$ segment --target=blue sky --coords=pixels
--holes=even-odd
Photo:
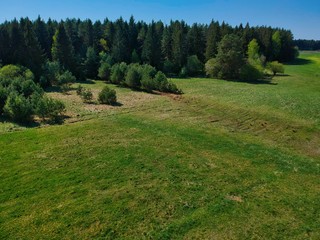
[[[132,14],[136,20],[142,20],[149,22],[152,20],[161,20],[167,23],[171,20],[184,20],[188,23],[208,23],[213,19],[226,22],[234,26],[240,24],[249,22],[251,26],[262,25],[291,29],[296,39],[297,38],[316,39],[320,40],[320,0],[212,0],[170,0],[162,0],[158,1],[152,0],[115,0],[111,1],[107,0],[15,0],[14,2],[8,1],[1,3],[0,18],[0,22],[28,16],[29,18],[34,19],[40,14],[42,18],[47,19],[50,17],[57,20],[74,17],[83,19],[88,18],[95,20],[99,19],[102,20],[106,17],[112,20],[116,19],[121,16],[127,20]]]

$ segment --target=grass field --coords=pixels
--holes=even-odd
[[[183,96],[149,94],[111,86],[117,90],[119,106],[113,107],[94,104],[83,104],[73,90],[68,96],[57,93],[49,94],[66,101],[69,119],[62,125],[27,128],[7,123],[0,123],[0,239],[320,239],[320,53],[305,53],[295,62],[286,66],[286,76],[278,76],[268,84],[254,84],[207,79],[172,79],[184,92]],[[106,84],[96,80],[84,85],[93,90],[95,95]]]

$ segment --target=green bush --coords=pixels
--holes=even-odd
[[[17,80],[15,79],[24,80],[34,80],[34,76],[32,72],[28,69],[24,67],[16,65],[6,65],[0,69],[0,81],[4,86],[3,82],[12,81]]]
[[[125,76],[127,68],[127,65],[124,63],[120,63],[122,64],[116,64],[112,66],[111,70],[111,74],[110,79],[112,83],[116,84],[120,84],[125,80]]]
[[[284,65],[278,62],[278,61],[275,61],[267,63],[267,69],[271,71],[272,72],[274,76],[278,73],[282,73],[283,75],[284,71]]]
[[[142,89],[146,90],[148,92],[152,92],[152,90],[156,89],[156,85],[154,79],[150,78],[150,77],[146,75],[142,77],[141,81],[141,85]]]
[[[4,107],[8,96],[8,92],[7,89],[0,85],[0,116],[3,112],[3,107]]]
[[[111,67],[110,64],[106,63],[102,63],[98,71],[98,77],[103,80],[109,80],[110,78],[111,71]]]
[[[82,93],[84,89],[84,87],[83,86],[79,84],[76,89],[77,96],[78,94],[80,96]]]
[[[47,97],[43,97],[37,101],[37,103],[35,107],[35,113],[39,116],[44,120],[48,117],[49,121],[54,122],[56,123],[61,121],[63,114],[65,110],[65,106],[64,103],[58,100]]]
[[[186,67],[186,71],[188,76],[198,76],[202,74],[204,66],[203,65],[196,55],[193,55],[188,57]]]
[[[111,89],[107,86],[105,86],[99,94],[98,99],[98,101],[102,104],[107,104],[112,105],[116,103],[117,102],[116,91]]]
[[[64,92],[69,91],[72,83],[76,81],[76,79],[70,71],[66,71],[64,72],[60,75],[58,77],[58,85],[61,86],[61,90]]]
[[[182,67],[182,68],[179,73],[179,78],[186,78],[188,76],[188,72],[186,67]]]
[[[8,97],[6,101],[5,105],[3,109],[5,115],[9,117],[15,121],[25,123],[23,122],[28,122],[32,120],[33,109],[29,99],[26,98],[22,95],[18,95],[18,93],[17,93],[12,92]]]
[[[128,69],[127,73],[125,77],[125,82],[126,86],[127,86],[134,89],[138,89],[141,85],[141,77],[139,73],[139,71],[137,67],[133,65],[130,65]]]
[[[255,81],[263,78],[263,74],[257,67],[250,64],[247,64],[243,66],[240,71],[240,80],[247,81]]]
[[[59,63],[59,62],[54,61],[54,62],[47,61],[44,65],[43,67],[43,71],[44,73],[42,77],[41,79],[40,77],[42,83],[48,85],[46,86],[52,85],[56,85],[58,84],[58,80],[61,72],[61,67]]]
[[[93,95],[90,89],[83,89],[80,95],[83,101],[87,103],[91,102],[93,99]]]
[[[205,67],[205,71],[207,76],[212,77],[216,77],[218,73],[217,60],[215,58],[211,58],[213,59],[210,59],[206,62]]]

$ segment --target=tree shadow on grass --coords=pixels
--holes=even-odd
[[[40,122],[34,121],[34,120],[24,123],[18,122],[8,118],[4,116],[0,116],[0,123],[11,123],[16,125],[20,127],[29,128],[36,128],[40,126],[41,125]]]
[[[311,64],[312,62],[312,60],[306,59],[298,58],[293,61],[285,64],[288,65],[304,65]]]

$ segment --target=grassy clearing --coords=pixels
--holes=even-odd
[[[173,79],[185,91],[184,96],[149,94],[111,86],[117,90],[120,107],[113,107],[82,103],[73,90],[68,96],[57,93],[50,94],[66,101],[70,118],[64,125],[45,127],[13,132],[5,125],[1,126],[0,145],[0,238],[7,239],[205,239],[320,239],[319,225],[320,173],[320,107],[319,54],[303,53],[301,59],[286,68],[287,76],[276,77],[271,84],[252,84],[205,79]],[[104,82],[94,81],[86,88],[91,88],[96,96],[99,90],[104,86]]]

